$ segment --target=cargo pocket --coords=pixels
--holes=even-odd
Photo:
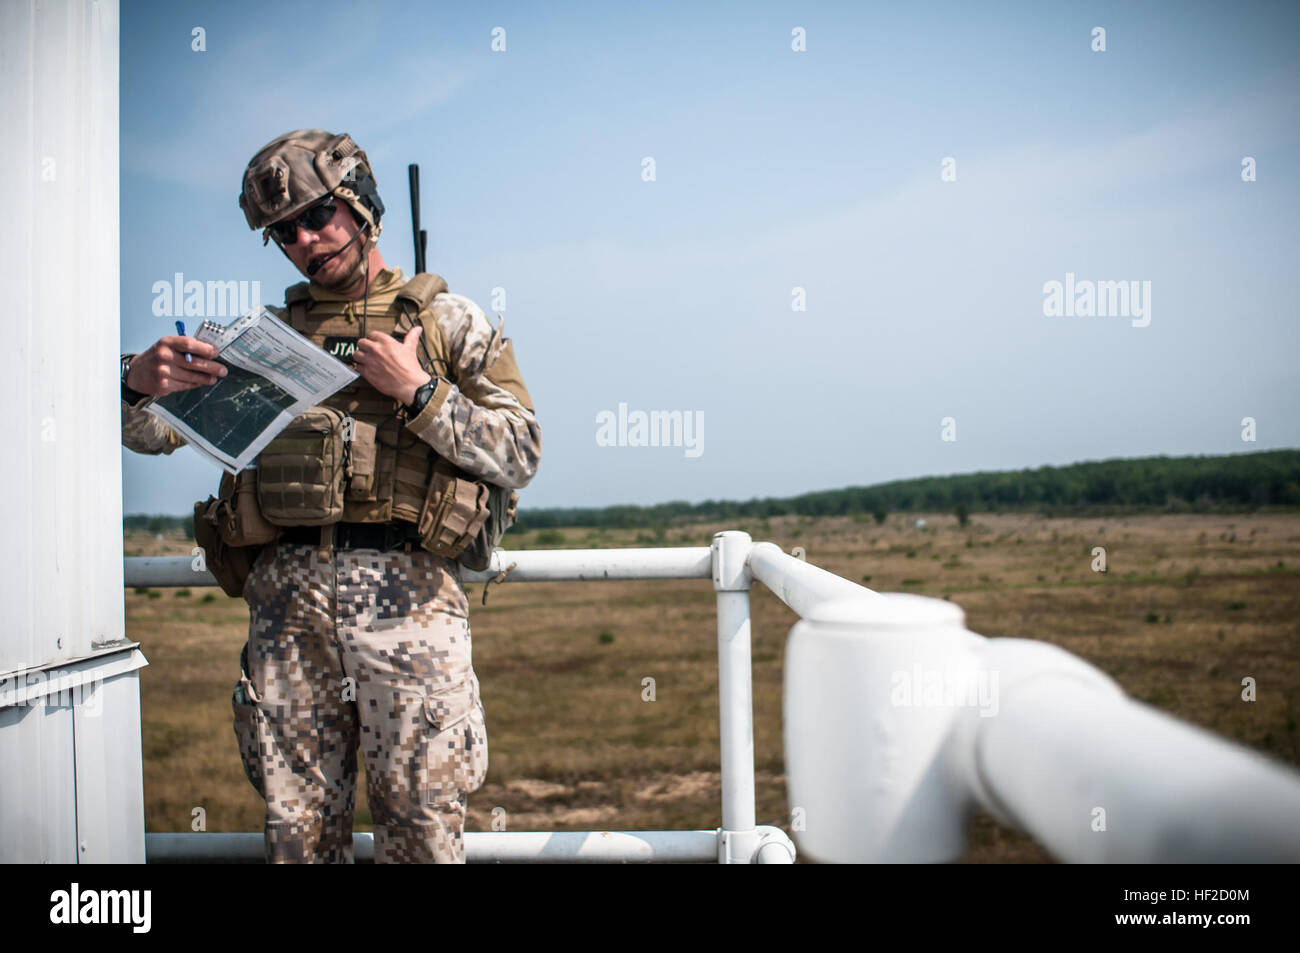
[[[237,738],[239,754],[248,780],[262,798],[266,796],[261,757],[261,749],[268,732],[265,716],[260,707],[260,697],[246,673],[247,649],[246,644],[241,654],[241,674],[232,696],[232,706],[234,714],[234,730]]]
[[[457,799],[477,789],[482,783],[486,774],[487,756],[486,733],[476,680],[472,677],[456,687],[426,694],[424,700],[426,735],[419,766],[421,799],[427,805],[440,801]]]

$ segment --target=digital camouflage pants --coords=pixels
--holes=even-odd
[[[247,776],[266,801],[265,845],[267,862],[351,862],[358,747],[364,759],[377,862],[464,862],[463,832],[468,795],[483,783],[488,757],[485,720],[472,663],[468,602],[454,562],[423,551],[337,550],[327,559],[312,545],[269,545],[254,563],[243,594],[250,607],[250,631],[233,700],[236,733]]]

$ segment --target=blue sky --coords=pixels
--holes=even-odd
[[[1292,3],[1000,4],[717,4],[123,3],[121,21],[122,349],[138,352],[171,328],[153,313],[153,283],[173,278],[260,281],[264,303],[278,303],[298,273],[246,225],[236,203],[243,166],[267,140],[296,127],[350,132],[371,157],[387,211],[380,252],[409,274],[412,258],[405,165],[419,161],[431,268],[490,312],[493,287],[506,289],[505,321],[544,430],[542,470],[522,495],[525,508],[777,496],[911,477],[1156,454],[1231,453],[1300,446],[1297,398],[1300,129],[1299,7]],[[183,512],[215,489],[219,472],[189,449],[158,459],[123,452],[125,512]],[[1135,328],[1127,316],[1045,317],[1043,285],[1069,273],[1081,280],[1151,282],[1151,324]],[[597,445],[597,416],[620,406],[703,415],[703,449]],[[1256,158],[1257,181],[1242,182],[1242,157]],[[1245,416],[1257,420],[1257,441],[1240,439]],[[941,181],[943,158],[956,159],[956,181]],[[943,418],[956,420],[956,441],[940,439]],[[1106,51],[1091,50],[1096,26],[1106,28]],[[493,28],[505,29],[506,51],[491,50]],[[794,28],[806,31],[806,52],[791,50]],[[206,51],[191,50],[193,28],[204,28]],[[805,288],[806,311],[792,310],[793,288]],[[654,158],[656,181],[642,180],[643,157]]]

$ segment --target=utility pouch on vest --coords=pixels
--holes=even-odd
[[[244,469],[235,476],[223,471],[215,511],[217,531],[226,545],[237,546],[259,545],[274,541],[279,534],[279,529],[263,517],[257,502],[256,470]]]
[[[326,525],[340,521],[343,512],[345,491],[351,462],[343,412],[332,407],[316,406],[300,415],[263,449],[258,459],[257,474],[257,498],[262,514],[269,523],[279,525]]]
[[[435,463],[426,498],[417,525],[422,547],[434,554],[454,559],[461,555],[474,541],[489,516],[489,489],[487,484],[473,481],[439,458]]]
[[[473,540],[457,559],[459,563],[469,569],[477,571],[489,569],[491,565],[491,557],[505,533],[515,522],[519,497],[517,492],[492,484],[485,484],[488,491],[489,513]]]
[[[355,418],[352,423],[352,435],[350,455],[351,463],[351,475],[345,499],[352,501],[372,501],[378,499],[375,468],[376,464],[376,437],[377,429],[373,424]]]
[[[243,546],[230,545],[225,542],[219,529],[221,523],[222,501],[210,496],[206,501],[196,502],[194,508],[194,532],[196,544],[202,549],[206,566],[226,594],[233,597],[241,596],[252,566],[266,544]]]

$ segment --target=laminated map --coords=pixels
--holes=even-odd
[[[300,414],[358,378],[353,370],[292,329],[264,307],[258,307],[227,326],[205,320],[194,337],[218,348],[217,360],[227,366],[228,374],[210,385],[203,385],[154,399],[144,407],[187,439],[200,453],[233,474],[247,467],[268,443]]]

